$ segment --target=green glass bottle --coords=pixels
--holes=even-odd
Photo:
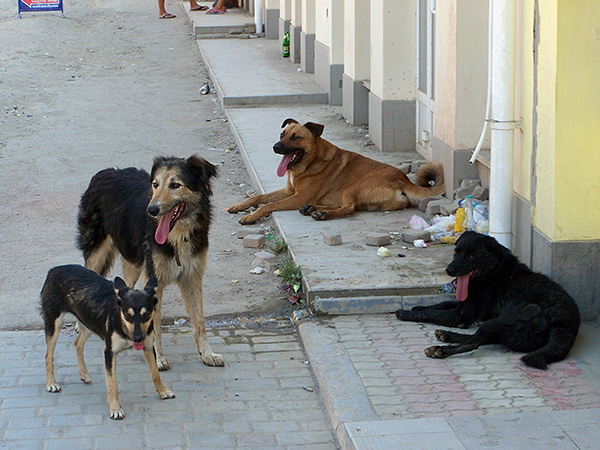
[[[285,32],[284,35],[282,46],[282,53],[284,58],[286,58],[290,57],[290,37],[289,32]]]

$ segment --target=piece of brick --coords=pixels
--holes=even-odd
[[[339,234],[323,234],[323,240],[327,245],[334,246],[341,245],[342,243],[342,236]]]
[[[266,240],[264,235],[261,235],[256,234],[252,235],[247,235],[247,236],[243,238],[243,245],[244,247],[253,248],[259,248],[264,246]]]
[[[477,186],[473,191],[472,195],[474,199],[478,199],[479,200],[484,201],[489,199],[489,190],[486,188],[482,186]]]
[[[431,201],[427,204],[426,211],[427,214],[430,215],[440,214],[441,213],[441,209],[440,209],[442,205],[447,205],[452,203],[453,202],[447,199],[438,199],[440,200],[435,200]]]
[[[429,232],[424,230],[407,229],[402,232],[402,241],[410,243],[414,242],[416,240],[422,239],[423,241],[428,242],[431,240],[431,236]]]
[[[448,216],[447,215],[455,214],[459,207],[460,207],[459,204],[458,200],[456,200],[448,204],[442,205],[440,206],[440,210],[441,214]]]
[[[442,199],[442,197],[438,196],[434,196],[436,197],[427,197],[421,200],[419,205],[419,209],[423,212],[425,212],[427,210],[427,206],[429,203],[429,202]]]
[[[391,242],[389,233],[370,233],[366,235],[366,244],[372,246],[378,246],[376,247],[387,245]]]
[[[244,228],[237,231],[237,237],[238,239],[242,239],[250,235],[263,235],[265,234],[264,229],[254,228]]]
[[[481,181],[478,179],[463,179],[462,181],[461,179],[461,183],[460,187],[464,188],[467,187],[474,185],[477,186],[481,186]]]
[[[268,262],[271,263],[275,263],[278,261],[278,257],[272,253],[267,251],[263,251],[255,253],[254,257]]]

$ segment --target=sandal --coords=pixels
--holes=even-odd
[[[168,13],[165,14],[161,16],[159,16],[159,19],[171,19],[176,17],[175,15]]]
[[[190,8],[190,11],[205,11],[209,9],[208,6],[202,5],[199,6],[194,8]]]
[[[218,11],[213,8],[212,8],[205,13],[207,14],[224,14],[228,11],[226,9],[219,11]]]

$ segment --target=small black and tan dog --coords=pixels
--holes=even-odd
[[[426,349],[425,353],[428,357],[441,358],[473,350],[482,345],[500,344],[514,351],[528,353],[521,358],[526,365],[546,370],[547,364],[565,359],[575,341],[580,324],[580,315],[575,301],[556,283],[543,274],[535,273],[522,263],[506,248],[491,237],[469,231],[461,235],[456,243],[454,259],[446,268],[448,275],[455,277],[456,295],[457,301],[449,301],[426,307],[415,307],[411,310],[397,310],[396,317],[403,321],[426,322],[451,327],[466,328],[476,322],[483,322],[473,335],[437,329],[434,334],[439,341],[458,344],[445,346],[433,346]]]
[[[41,293],[41,304],[45,327],[47,350],[45,358],[47,378],[46,389],[50,392],[61,392],[61,387],[56,381],[54,373],[54,352],[65,314],[70,312],[77,317],[78,333],[75,344],[80,379],[88,385],[93,380],[84,362],[84,345],[93,332],[105,340],[105,366],[111,419],[120,420],[125,417],[119,401],[116,377],[116,355],[122,351],[133,346],[137,350],[142,350],[155,388],[161,399],[175,398],[175,394],[164,386],[160,377],[153,346],[153,316],[157,303],[156,295],[157,281],[154,277],[150,279],[143,290],[129,289],[123,280],[117,277],[113,283],[90,270],[78,265],[66,265],[53,268],[49,271]]]

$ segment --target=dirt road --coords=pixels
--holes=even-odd
[[[213,224],[211,229],[208,267],[205,279],[205,311],[208,316],[253,313],[271,314],[289,312],[289,302],[277,287],[277,280],[270,272],[259,275],[250,274],[255,250],[243,248],[241,241],[232,235],[240,228],[235,217],[222,210],[240,200],[252,187],[219,102],[213,94],[201,95],[199,89],[209,78],[200,58],[182,3],[167,2],[167,9],[178,16],[172,20],[158,20],[156,1],[65,0],[65,19],[58,13],[29,13],[18,19],[16,0],[0,0],[0,309],[0,329],[39,328],[42,322],[38,312],[39,291],[49,268],[59,264],[82,263],[83,259],[75,244],[78,202],[92,175],[107,167],[139,167],[149,170],[155,155],[187,156],[196,153],[219,166],[219,176],[213,187]],[[164,315],[169,323],[185,315],[178,290],[172,286],[164,295]],[[120,274],[120,266],[112,274]]]

